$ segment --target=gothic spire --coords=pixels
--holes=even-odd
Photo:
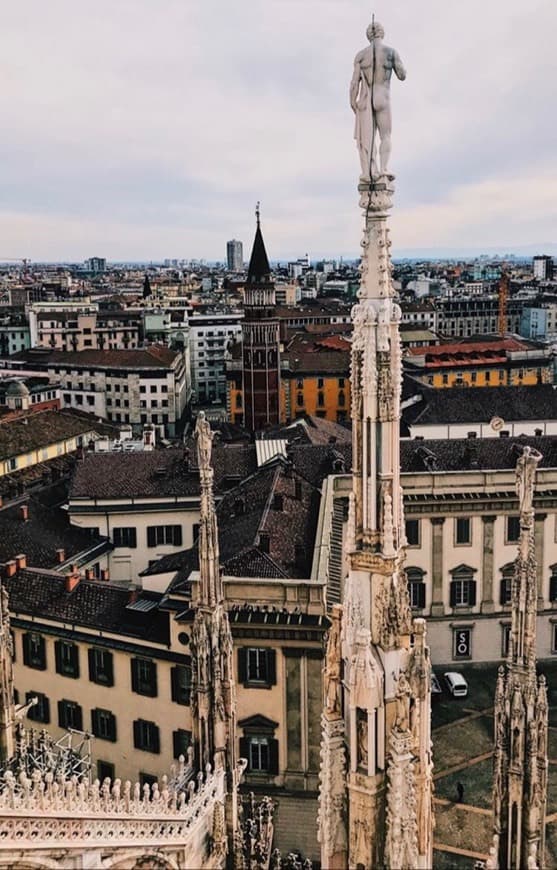
[[[535,555],[533,502],[537,464],[543,456],[536,450],[526,445],[516,467],[516,488],[519,499],[520,533],[512,587],[512,617],[508,656],[505,665],[499,668],[495,698],[495,741],[493,791],[494,835],[487,866],[489,870],[526,868],[534,870],[545,866],[545,818],[547,795],[547,698],[545,678],[536,674],[537,565]]]
[[[251,254],[248,270],[248,283],[268,283],[270,280],[271,271],[261,230],[260,219],[260,203],[258,202],[256,206],[256,231]]]
[[[214,474],[211,464],[212,441],[214,434],[204,412],[199,411],[195,432],[197,443],[197,456],[200,478],[200,514],[198,546],[199,550],[200,585],[200,606],[213,608],[217,604],[221,604],[223,600],[223,593],[220,573],[218,532],[213,490],[213,478]]]

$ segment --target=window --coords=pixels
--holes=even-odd
[[[190,705],[191,685],[191,667],[180,665],[176,665],[171,670],[171,692],[172,700],[179,704],[186,705]]]
[[[150,393],[152,394],[157,392],[157,386],[155,385],[151,385],[150,388]]]
[[[345,406],[345,393],[343,392],[339,392],[338,397],[338,404],[341,408]]]
[[[113,654],[107,650],[100,648],[91,648],[88,650],[89,670],[89,679],[93,682],[101,685],[110,686],[114,686],[113,667]]]
[[[273,737],[278,724],[261,715],[255,715],[238,723],[244,729],[244,735],[240,740],[240,756],[247,759],[248,763],[247,773],[275,775],[279,772],[278,754],[278,741]]]
[[[506,543],[514,543],[518,542],[520,535],[520,518],[517,516],[507,516],[506,521]]]
[[[470,518],[462,517],[458,517],[455,521],[455,543],[458,545],[467,545],[471,544],[471,523]]]
[[[420,520],[406,520],[405,525],[405,530],[408,546],[413,547],[420,547]]]
[[[79,650],[77,645],[73,643],[65,641],[57,640],[55,643],[55,650],[56,672],[64,676],[75,678],[79,678]]]
[[[137,542],[136,527],[118,527],[113,529],[113,541],[115,547],[137,548]]]
[[[324,394],[321,392],[319,392],[317,397],[318,401],[317,402],[318,406],[323,407],[324,405]]]
[[[452,578],[450,586],[450,607],[457,607],[465,606],[470,607],[475,606],[476,602],[476,582],[473,578],[473,569],[466,566],[460,566],[451,572]]]
[[[116,723],[116,718],[110,710],[95,708],[91,712],[92,731],[95,737],[113,742],[115,742],[117,734]]]
[[[133,722],[134,748],[154,753],[160,753],[160,734],[158,726],[153,722],[140,719]]]
[[[40,635],[35,633],[27,633],[23,635],[23,656],[24,664],[34,669],[45,670],[47,666],[46,661],[45,639]]]
[[[426,589],[424,579],[424,572],[419,568],[408,568],[406,573],[407,575],[408,590],[411,609],[423,609],[426,605]]]
[[[114,782],[115,774],[115,767],[113,763],[108,762],[101,760],[97,760],[97,777],[101,785],[107,778]]]
[[[73,729],[81,731],[83,727],[82,707],[74,701],[62,700],[58,702],[58,717],[59,727],[67,729]]]
[[[303,390],[304,382],[302,378],[298,378],[297,380],[296,378],[296,388],[299,390]]]
[[[453,659],[469,659],[472,655],[471,649],[472,629],[470,628],[465,627],[461,628],[457,628],[453,630]]]
[[[131,660],[132,690],[139,694],[150,697],[157,697],[157,673],[156,664],[150,660],[135,658]]]
[[[345,384],[345,378],[338,378],[338,387],[340,388],[344,388]]]
[[[245,686],[262,687],[269,687],[276,684],[276,653],[274,649],[265,647],[263,648],[256,648],[240,647],[238,650],[238,669],[239,679]]]
[[[30,691],[26,693],[26,705],[30,702],[32,698],[37,698],[37,703],[29,708],[27,715],[30,720],[47,724],[50,722],[50,708],[49,699],[43,693]]]
[[[303,406],[304,402],[304,398],[302,393],[298,393],[297,396],[297,405],[299,406]]]
[[[167,525],[165,526],[151,526],[147,528],[147,543],[148,547],[152,547],[160,545],[165,545],[182,546],[182,525]]]
[[[500,603],[502,606],[511,604],[512,600],[512,584],[515,571],[515,567],[513,563],[504,566],[501,570],[502,576],[500,583]]]
[[[146,394],[146,387],[145,385],[141,385],[140,388],[140,393],[144,394],[145,392]]]
[[[139,783],[142,790],[145,785],[150,786],[150,793],[151,791],[151,787],[158,783],[158,778],[156,775],[141,771],[139,774]]]
[[[322,389],[324,385],[324,379],[322,378],[318,378],[317,381],[317,385],[318,389]]]
[[[552,626],[552,653],[557,653],[557,623],[553,623]]]
[[[178,760],[182,755],[185,759],[187,756],[187,751],[192,742],[192,736],[191,732],[183,729],[178,729],[173,732],[173,757]]]

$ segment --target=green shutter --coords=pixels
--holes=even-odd
[[[147,527],[147,547],[156,547],[156,527]]]
[[[239,743],[239,752],[240,758],[245,758],[248,762],[248,771],[249,769],[250,756],[249,749],[249,739],[245,737],[241,737]]]
[[[141,740],[141,729],[140,720],[135,720],[133,723],[134,747],[138,749],[142,749]]]
[[[132,691],[138,692],[139,677],[138,670],[138,660],[134,658],[130,661],[131,667],[131,675]]]
[[[269,774],[278,775],[279,769],[278,740],[273,739],[269,739]]]
[[[426,588],[425,583],[421,582],[416,586],[417,592],[417,607],[421,609],[425,608],[426,604]]]
[[[56,673],[63,674],[62,666],[61,641],[57,640],[55,643],[55,661]]]
[[[247,647],[238,647],[238,681],[242,683],[247,683]]]
[[[271,685],[276,685],[276,651],[270,647],[267,651],[267,682]]]
[[[475,580],[471,580],[469,583],[469,602],[470,606],[476,606],[476,600],[477,594],[476,590],[477,588],[477,584]]]
[[[456,606],[456,584],[453,580],[450,584],[450,604],[451,608]]]

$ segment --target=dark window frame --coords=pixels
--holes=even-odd
[[[154,754],[160,754],[160,728],[156,723],[148,720],[138,719],[133,721],[133,729],[134,747],[139,750],[153,753]]]

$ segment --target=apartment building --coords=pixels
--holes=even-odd
[[[531,444],[544,454],[536,480],[535,507],[535,535],[539,582],[538,637],[538,658],[557,656],[557,448],[554,437],[498,437],[401,442],[402,485],[405,505],[407,548],[406,569],[412,608],[415,615],[427,618],[428,641],[434,666],[462,662],[500,662],[506,655],[510,626],[511,581],[517,550],[519,523],[515,468],[524,444]],[[314,563],[315,576],[328,577],[327,606],[339,599],[346,568],[342,548],[346,535],[346,523],[351,482],[348,475],[328,478],[321,504],[321,559]]]
[[[31,347],[47,347],[52,349],[77,352],[88,349],[109,350],[139,348],[141,341],[142,315],[140,311],[116,309],[100,309],[98,303],[75,301],[39,302],[28,305],[28,311]]]
[[[229,344],[240,339],[242,330],[243,311],[223,308],[210,310],[195,310],[189,321],[191,341],[190,345],[192,384],[195,395],[194,399],[196,404],[217,403],[226,403],[226,393],[225,354]]]
[[[533,385],[541,383],[553,383],[553,350],[540,343],[516,337],[510,337],[483,341],[471,341],[433,346],[408,348],[403,361],[404,371],[424,383],[437,388],[448,388],[458,386],[510,386]]]
[[[180,430],[191,396],[188,368],[183,351],[169,349],[160,345],[130,350],[106,350],[60,351],[35,348],[6,360],[4,367],[45,371],[54,379],[60,379],[62,406],[85,411],[113,422],[130,424],[137,429],[142,429],[145,424],[154,424],[163,436],[174,437]]]

